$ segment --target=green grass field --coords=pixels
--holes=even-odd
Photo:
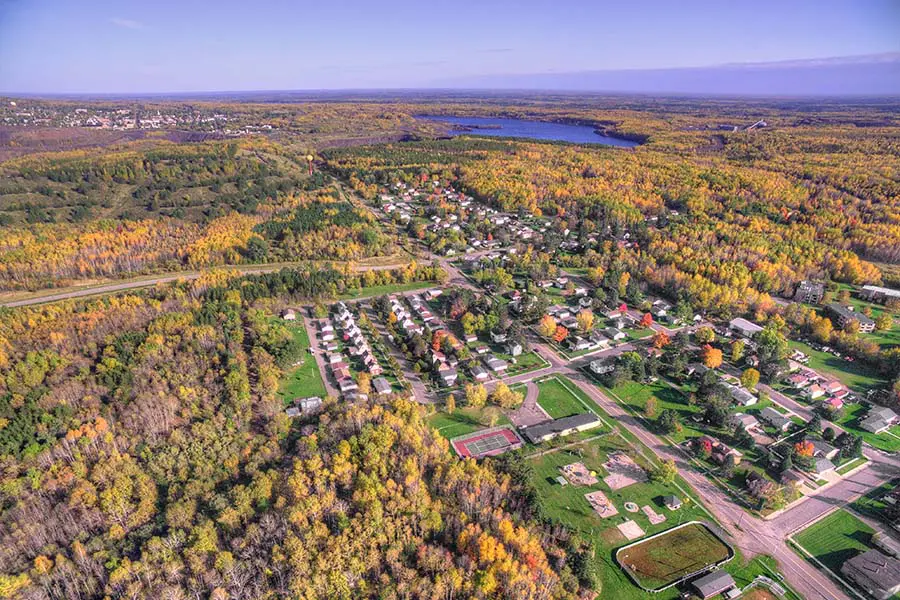
[[[807,366],[823,374],[829,374],[835,377],[854,391],[864,393],[868,390],[885,384],[885,380],[874,371],[859,361],[849,362],[827,353],[815,350],[806,343],[791,340],[788,345],[793,349],[798,349],[811,357]]]
[[[348,300],[378,296],[434,287],[435,282],[415,282],[404,284],[400,283],[385,285],[366,287],[356,290],[350,291],[340,295],[339,299],[344,300]]]
[[[587,412],[588,409],[581,400],[557,378],[555,377],[537,382],[539,390],[538,403],[552,418],[556,419],[576,414]],[[573,388],[575,384],[568,383],[569,388]]]
[[[682,425],[682,430],[668,435],[674,442],[680,443],[689,438],[703,435],[703,431],[694,423],[690,420],[691,416],[699,412],[699,407],[689,405],[687,396],[662,381],[646,384],[630,381],[611,389],[604,386],[600,388],[606,391],[615,399],[646,418],[646,407],[650,398],[654,398],[657,406],[656,411],[657,415],[666,409],[673,409],[679,414]],[[647,417],[647,421],[653,422],[655,418]]]
[[[794,541],[832,571],[838,573],[843,563],[857,554],[870,548],[870,540],[874,530],[850,513],[841,509],[820,520],[793,537]]]
[[[302,346],[304,350],[301,366],[285,369],[285,373],[280,383],[277,395],[282,401],[286,405],[296,398],[300,398],[316,396],[322,397],[326,396],[326,390],[314,356],[305,351],[310,344],[307,332],[302,321],[298,321],[288,324],[289,329]]]
[[[496,422],[494,426],[509,424],[509,420],[499,408],[490,406],[482,408],[465,407],[456,409],[452,415],[445,412],[436,412],[427,418],[428,423],[444,438],[449,439],[492,426],[490,421],[496,415]]]
[[[732,557],[734,552],[705,526],[700,524],[690,524],[667,532],[659,536],[617,552],[617,559],[645,589],[654,590],[670,585],[685,576],[711,565],[717,564]]]

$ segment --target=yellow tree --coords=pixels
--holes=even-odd
[[[592,330],[594,325],[594,315],[592,311],[588,309],[582,309],[577,315],[577,320],[580,331],[586,332]]]
[[[556,320],[550,315],[545,315],[541,320],[538,326],[538,333],[545,337],[551,337],[555,334],[557,326]]]

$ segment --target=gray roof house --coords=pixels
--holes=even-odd
[[[791,421],[783,415],[770,407],[765,407],[759,414],[760,419],[769,423],[773,427],[778,430],[784,432],[790,427]]]
[[[392,389],[390,384],[385,377],[376,377],[372,382],[372,386],[378,394],[389,394]]]
[[[861,588],[878,600],[887,600],[900,591],[900,560],[886,555],[878,550],[873,549],[862,553],[845,562],[841,568],[841,573],[853,581]]]

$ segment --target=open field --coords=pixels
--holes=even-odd
[[[428,417],[428,423],[443,437],[449,440],[455,437],[476,431],[490,426],[492,418],[496,418],[496,425],[504,425],[510,422],[498,407],[471,408],[471,407],[457,408],[451,415],[445,412],[436,412]]]
[[[554,377],[549,379],[543,380],[537,383],[539,390],[538,403],[552,418],[556,419],[576,414],[583,413],[587,410],[582,402],[570,391],[561,382],[558,378]]]
[[[831,354],[814,349],[806,343],[790,340],[789,344],[790,348],[800,350],[809,356],[808,367],[824,375],[831,375],[835,377],[852,390],[864,394],[870,389],[886,384],[885,380],[873,370],[859,361],[850,362],[836,357]]]
[[[700,411],[699,407],[689,405],[687,396],[662,381],[646,384],[630,381],[611,389],[601,385],[601,388],[610,396],[639,414],[646,416],[646,408],[650,397],[656,401],[656,415],[667,409],[675,410],[679,415],[682,426],[682,430],[668,435],[674,442],[680,443],[689,438],[701,436],[703,433],[690,418]],[[646,417],[652,422],[654,417]]]
[[[870,540],[874,530],[850,513],[841,508],[794,536],[794,541],[832,571],[838,574],[843,563],[857,554],[870,548]]]
[[[301,365],[286,369],[284,376],[279,385],[277,395],[285,405],[294,399],[315,396],[322,397],[326,396],[326,390],[314,356],[304,351]],[[305,351],[310,345],[308,334],[302,321],[297,321],[286,325]]]
[[[686,576],[734,557],[734,551],[720,539],[706,526],[700,523],[691,523],[673,529],[655,537],[620,549],[616,554],[616,558],[623,568],[627,569],[643,588],[653,591],[669,586]]]

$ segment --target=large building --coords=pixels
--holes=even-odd
[[[741,318],[734,318],[729,324],[729,329],[734,332],[748,338],[752,338],[757,333],[762,331],[764,328],[748,320]]]
[[[900,290],[896,290],[879,286],[865,285],[859,290],[859,296],[863,299],[874,302],[886,303],[888,300],[895,299],[900,300]]]
[[[876,323],[871,319],[862,314],[855,311],[851,307],[842,305],[837,303],[832,303],[827,306],[827,310],[838,328],[844,328],[849,321],[856,320],[859,324],[859,331],[862,333],[869,333],[873,331]]]
[[[879,551],[873,549],[862,553],[845,562],[841,568],[841,573],[850,579],[866,592],[878,600],[886,600],[900,592],[900,560],[886,555]]]
[[[825,290],[825,285],[820,282],[804,281],[798,284],[794,297],[794,301],[812,304],[819,304],[824,296]]]
[[[522,432],[529,442],[536,444],[557,437],[565,436],[577,432],[584,431],[598,427],[602,424],[596,415],[589,413],[582,413],[533,425],[523,429]]]

